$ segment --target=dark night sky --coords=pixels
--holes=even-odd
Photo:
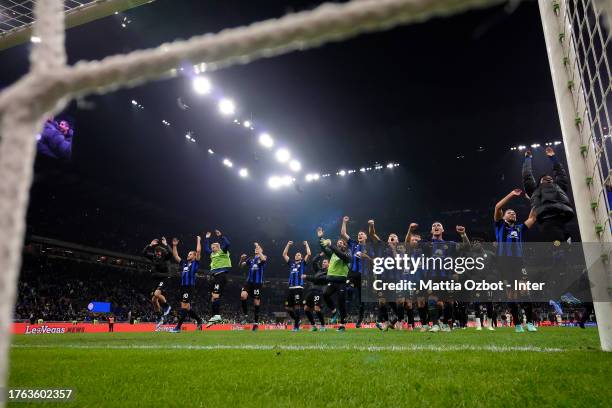
[[[236,101],[241,117],[252,116],[256,124],[282,140],[300,159],[307,171],[329,171],[391,161],[401,162],[401,167],[378,174],[355,175],[344,179],[336,177],[297,189],[268,190],[267,176],[280,171],[271,154],[259,147],[254,136],[219,115],[211,99],[193,94],[189,80],[180,77],[106,95],[86,98],[96,106],[90,110],[78,109],[73,102],[68,111],[76,121],[75,158],[67,172],[153,203],[176,220],[176,230],[185,233],[218,226],[231,234],[250,239],[300,240],[311,237],[320,223],[337,229],[339,218],[346,213],[357,218],[353,231],[362,226],[369,217],[378,219],[383,233],[394,230],[402,234],[412,219],[424,225],[440,217],[447,222],[468,224],[475,220],[468,214],[444,217],[441,212],[468,209],[487,212],[482,231],[491,232],[490,213],[495,202],[513,188],[520,187],[520,153],[509,151],[510,146],[561,139],[537,2],[524,2],[511,15],[499,7],[373,34],[311,50],[258,61],[208,74],[212,82]],[[153,46],[168,41],[245,24],[316,6],[316,1],[212,1],[158,0],[124,14],[133,20],[126,30],[120,27],[121,16],[113,16],[67,31],[67,48],[70,63]],[[0,88],[8,85],[27,70],[27,45],[0,52]],[[208,146],[250,169],[252,177],[243,181],[206,154]],[[31,206],[47,205],[44,194],[34,194]],[[188,129],[194,131],[198,144],[188,143],[183,136]],[[37,181],[33,188],[48,192],[50,180]],[[182,112],[175,102],[178,96],[193,108]],[[74,193],[66,210],[78,207],[81,198]],[[140,111],[129,104],[134,98],[146,107]],[[535,152],[540,163],[547,164],[542,152]],[[173,123],[169,129],[161,125],[162,118]]]

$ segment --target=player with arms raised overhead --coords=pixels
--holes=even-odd
[[[376,327],[380,330],[395,329],[397,323],[403,321],[404,317],[404,308],[405,298],[399,291],[397,297],[388,302],[385,296],[379,298],[379,306]],[[405,252],[405,246],[399,243],[398,235],[394,233],[390,233],[388,237],[386,247],[378,249],[380,256],[393,258],[398,254],[403,255]],[[376,232],[375,224],[375,220],[368,220],[368,232],[373,241],[379,245],[382,241]],[[395,270],[386,270],[385,280],[390,281],[396,281],[400,278],[403,271]],[[393,311],[396,317],[389,322],[389,317],[388,306]]]
[[[360,328],[364,317],[364,305],[362,301],[362,275],[367,276],[368,268],[368,261],[374,258],[373,248],[367,244],[367,234],[365,230],[360,230],[357,235],[357,241],[353,240],[348,234],[347,229],[347,224],[350,219],[348,216],[343,217],[340,235],[347,243],[351,256],[350,269],[348,279],[350,287],[356,295],[359,309],[358,320],[356,324],[356,328]]]
[[[457,225],[455,229],[462,241],[461,243],[444,240],[443,235],[445,231],[442,223],[437,221],[432,223],[431,232],[431,240],[422,244],[424,255],[431,258],[452,258],[456,257],[465,249],[469,249],[470,243],[465,227]],[[430,293],[428,300],[428,311],[429,319],[432,323],[432,327],[430,331],[434,332],[443,331],[450,331],[451,327],[449,323],[452,319],[453,315],[452,304],[448,299],[441,299],[434,293]],[[435,267],[427,270],[429,277],[432,281],[444,281],[449,280],[454,272],[443,269],[436,269]],[[441,319],[444,323],[441,328],[439,323]]]
[[[290,248],[293,244],[293,241],[288,241],[283,251],[283,258],[289,267],[289,288],[288,295],[285,302],[285,309],[289,315],[294,321],[293,331],[298,331],[300,324],[300,311],[303,303],[304,295],[304,280],[303,276],[305,273],[307,263],[311,256],[311,251],[307,241],[303,241],[306,253],[304,257],[301,252],[296,252],[292,261],[288,254]]]
[[[239,267],[242,268],[247,267],[248,271],[246,281],[241,290],[241,304],[244,317],[243,324],[246,324],[248,320],[248,305],[247,301],[249,296],[253,299],[254,313],[254,317],[252,329],[254,331],[258,330],[259,314],[261,299],[261,294],[267,257],[263,252],[263,248],[256,241],[254,244],[254,255],[248,258],[246,254],[241,255]]]
[[[328,282],[323,294],[324,300],[329,309],[335,312],[336,306],[334,305],[333,296],[336,295],[336,301],[338,310],[340,317],[340,324],[337,330],[341,332],[345,331],[346,307],[346,300],[345,296],[346,288],[346,282],[349,271],[349,266],[351,259],[347,244],[343,239],[339,239],[335,245],[332,245],[331,240],[324,238],[324,231],[320,226],[317,230],[317,235],[320,240],[320,245],[322,250],[329,259],[329,265],[327,275]]]
[[[154,289],[151,294],[151,299],[157,318],[157,331],[163,323],[164,317],[168,315],[171,309],[170,305],[166,302],[166,293],[167,281],[169,277],[168,262],[172,257],[171,251],[167,244],[166,238],[162,236],[161,241],[157,239],[152,240],[150,244],[145,247],[143,251],[143,256],[147,258],[151,261],[153,266],[152,271],[152,276],[154,280]]]
[[[229,238],[222,234],[220,230],[215,230],[215,238],[211,241],[211,232],[206,233],[205,251],[210,255],[210,276],[212,284],[211,297],[211,304],[212,316],[209,320],[206,327],[209,327],[217,323],[221,323],[222,319],[220,315],[220,303],[224,288],[227,282],[227,272],[229,272],[232,266],[229,249],[230,243]]]
[[[181,272],[180,290],[181,296],[181,308],[179,314],[179,320],[177,326],[170,332],[178,333],[181,331],[181,327],[185,319],[189,316],[197,322],[197,329],[200,330],[202,325],[202,320],[192,308],[195,294],[196,274],[198,270],[201,256],[201,237],[197,236],[196,250],[189,251],[186,260],[182,260],[178,253],[178,248],[179,240],[173,237],[172,246],[172,254],[175,260],[179,265]]]
[[[532,228],[536,221],[536,214],[535,209],[531,209],[529,216],[523,223],[517,223],[517,216],[514,210],[506,207],[511,200],[516,197],[520,197],[523,193],[520,189],[514,189],[496,204],[494,211],[494,220],[495,236],[497,244],[497,262],[501,275],[501,279],[508,282],[519,278],[524,265],[523,260],[523,242],[525,233]],[[511,301],[509,305],[515,326],[515,331],[520,333],[524,331],[519,314],[519,304],[515,301]],[[528,331],[537,331],[536,327],[533,325],[532,306],[530,302],[524,304],[527,320],[527,327]]]

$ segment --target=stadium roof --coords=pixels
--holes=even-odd
[[[32,26],[35,21],[33,12],[35,0],[0,0],[0,50],[2,50],[24,43],[30,40],[32,30]],[[69,28],[90,22],[110,15],[116,12],[120,12],[143,4],[152,2],[154,0],[65,0],[64,4],[66,17],[66,27]]]

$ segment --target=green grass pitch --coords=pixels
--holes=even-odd
[[[612,407],[612,354],[600,351],[596,329],[560,328],[541,328],[537,333],[516,334],[511,328],[494,331],[458,330],[450,333],[388,332],[367,329],[338,332],[236,331],[207,331],[203,332],[82,334],[13,337],[10,366],[10,388],[75,388],[75,398],[72,402],[52,403],[10,403],[9,406],[148,407],[351,407],[541,407]]]

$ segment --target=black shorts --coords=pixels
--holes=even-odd
[[[194,302],[195,290],[196,289],[192,286],[181,286],[180,289],[181,302],[183,303],[190,304]]]
[[[350,271],[348,275],[348,282],[352,287],[360,289],[361,287],[361,282],[362,278],[361,273],[357,272]]]
[[[519,280],[523,277],[522,274],[522,270],[524,265],[522,257],[499,256],[497,259],[497,271],[499,276],[495,276],[496,280],[501,280],[507,282],[511,282],[515,280]]]
[[[262,285],[261,283],[246,282],[242,287],[241,292],[244,291],[248,293],[248,295],[254,299],[258,299],[258,301],[261,297],[261,293]]]
[[[151,293],[152,295],[156,292],[154,291],[160,290],[164,296],[167,292],[168,279],[163,277],[159,277],[161,278],[154,278],[152,285],[154,288]]]
[[[304,289],[302,288],[290,288],[285,302],[285,306],[289,307],[300,306],[303,304],[303,295]]]
[[[226,273],[224,271],[223,273],[219,273],[212,276],[211,293],[221,295],[223,292],[226,285],[227,281]]]
[[[319,308],[322,304],[322,291],[317,289],[313,289],[308,291],[305,298],[303,302],[304,305],[309,307],[310,308],[314,308],[315,306],[319,306]]]

